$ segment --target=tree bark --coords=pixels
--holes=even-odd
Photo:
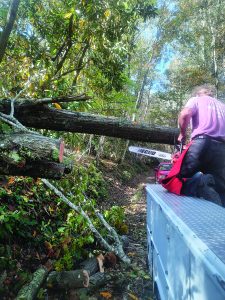
[[[61,178],[64,174],[69,172],[71,170],[62,164],[63,154],[63,142],[58,140],[52,139],[38,134],[32,133],[12,133],[10,134],[0,134],[0,174],[5,175],[16,175],[36,177],[52,178],[57,179]]]
[[[66,271],[58,272],[54,271],[50,273],[47,279],[47,286],[48,288],[59,289],[71,289],[75,288],[88,287],[89,285],[89,276],[87,271],[85,270],[75,270],[71,271]]]
[[[11,3],[7,17],[7,21],[5,27],[2,32],[0,36],[0,62],[2,61],[7,45],[9,37],[13,27],[15,21],[20,0],[12,0]]]
[[[48,271],[45,267],[41,267],[33,274],[33,278],[31,282],[25,285],[19,292],[16,298],[16,300],[34,300],[42,284],[46,278],[48,273]]]
[[[173,128],[144,124],[138,124],[135,122],[123,120],[118,118],[101,116],[87,113],[83,113],[64,110],[58,110],[44,105],[36,106],[23,104],[19,104],[19,101],[15,101],[15,116],[23,125],[40,129],[45,129],[61,131],[85,133],[108,136],[146,142],[169,144],[173,145],[178,135],[178,128]],[[3,101],[0,104],[0,111],[8,114],[10,110],[9,101]]]
[[[80,264],[80,268],[81,268],[87,271],[90,276],[91,276],[96,273],[100,271],[100,269],[99,260],[95,257],[91,258],[90,258],[84,261]],[[105,258],[102,255],[103,259]]]

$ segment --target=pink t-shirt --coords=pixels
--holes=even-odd
[[[192,132],[191,139],[198,135],[202,135],[205,134],[212,137],[221,138],[225,139],[225,104],[214,98],[206,95],[207,96],[194,97],[190,98],[184,107],[192,109]]]

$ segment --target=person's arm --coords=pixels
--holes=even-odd
[[[180,133],[178,137],[178,141],[180,142],[184,142],[186,137],[186,130],[190,121],[190,120],[192,116],[192,109],[190,108],[185,107],[180,113],[178,118],[178,122],[180,130]]]

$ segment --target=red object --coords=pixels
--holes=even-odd
[[[181,195],[181,191],[183,184],[183,182],[187,179],[183,178],[181,179],[177,176],[179,175],[182,163],[183,160],[191,144],[190,142],[187,146],[187,147],[180,155],[176,160],[172,167],[172,168],[166,178],[162,180],[162,186],[168,190],[170,192],[174,193],[178,195]]]
[[[161,162],[155,169],[155,179],[156,183],[161,183],[163,179],[165,179],[169,173],[172,167],[172,163],[168,162]]]

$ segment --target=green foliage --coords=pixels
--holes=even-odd
[[[3,134],[11,133],[12,132],[12,128],[7,124],[1,121],[0,122],[0,133]]]
[[[17,163],[21,162],[25,159],[23,158],[19,155],[17,151],[11,151],[8,155],[9,158],[12,162]]]
[[[3,93],[11,96],[21,90],[29,76],[35,76],[25,92],[27,96],[35,97],[40,96],[56,96],[63,93],[69,94],[85,90],[93,93],[92,86],[97,84],[100,76],[102,81],[106,81],[105,91],[122,89],[126,77],[123,73],[128,62],[128,55],[134,51],[132,43],[140,21],[148,19],[155,16],[154,1],[150,0],[115,1],[107,0],[99,0],[83,1],[73,0],[64,2],[56,1],[47,1],[21,0],[16,23],[10,38],[4,62],[0,67],[1,74],[0,87],[4,86]],[[0,28],[4,27],[6,20],[5,13],[0,16]],[[1,11],[6,12],[9,5],[4,1],[1,6]],[[10,60],[6,59],[9,54]]]
[[[81,215],[71,209],[63,203],[51,192],[45,189],[41,182],[28,178],[9,177],[8,182],[8,188],[0,188],[0,196],[1,200],[0,213],[0,243],[16,238],[17,242],[28,241],[34,245],[41,245],[42,250],[52,257],[58,256],[59,260],[56,264],[57,269],[65,269],[72,268],[72,263],[76,259],[80,259],[85,253],[86,246],[91,244],[95,241],[92,233],[91,233],[86,221]],[[77,205],[81,204],[83,209],[89,214],[95,224],[99,224],[93,212],[93,207],[96,201],[105,200],[107,194],[107,190],[101,172],[96,168],[95,164],[91,163],[84,166],[76,167],[70,181],[68,179],[61,182],[61,186],[72,202],[74,201]]]
[[[170,10],[164,28],[165,38],[173,53],[173,58],[169,70],[168,78],[170,81],[170,86],[175,90],[189,90],[198,85],[205,83],[210,83],[215,85],[219,94],[223,95],[224,88],[223,59],[221,55],[225,50],[223,40],[225,29],[223,21],[225,15],[224,8],[224,3],[220,1],[207,1],[201,0],[197,1],[173,0],[174,9]],[[199,14],[201,14],[201,20],[199,20]]]
[[[69,251],[67,250],[61,258],[55,262],[54,266],[57,272],[58,270],[59,272],[65,270],[72,270],[74,263],[74,259],[70,249]]]
[[[107,188],[106,183],[103,178],[101,171],[98,170],[94,162],[85,166],[79,165],[75,165],[72,173],[68,176],[66,180],[62,180],[60,183],[65,192],[70,193],[75,200],[76,198],[76,203],[83,202],[85,197],[85,196],[91,199],[99,200],[105,200],[107,197]]]
[[[122,207],[116,206],[112,206],[108,211],[107,209],[104,213],[104,216],[108,223],[119,231],[119,233],[124,234],[125,234],[128,232],[128,228],[126,224],[125,223],[125,217],[124,208]]]
[[[129,181],[132,177],[132,175],[129,171],[125,170],[122,172],[122,179],[124,182]]]
[[[31,233],[29,234],[31,228],[35,228],[37,221],[34,219],[30,219],[25,208],[25,202],[27,204],[26,197],[20,196],[16,193],[8,194],[4,189],[0,188],[0,196],[3,202],[7,199],[8,205],[1,205],[0,208],[0,239],[6,239],[15,234],[19,236],[28,238],[31,237]],[[29,231],[27,232],[28,227]]]

